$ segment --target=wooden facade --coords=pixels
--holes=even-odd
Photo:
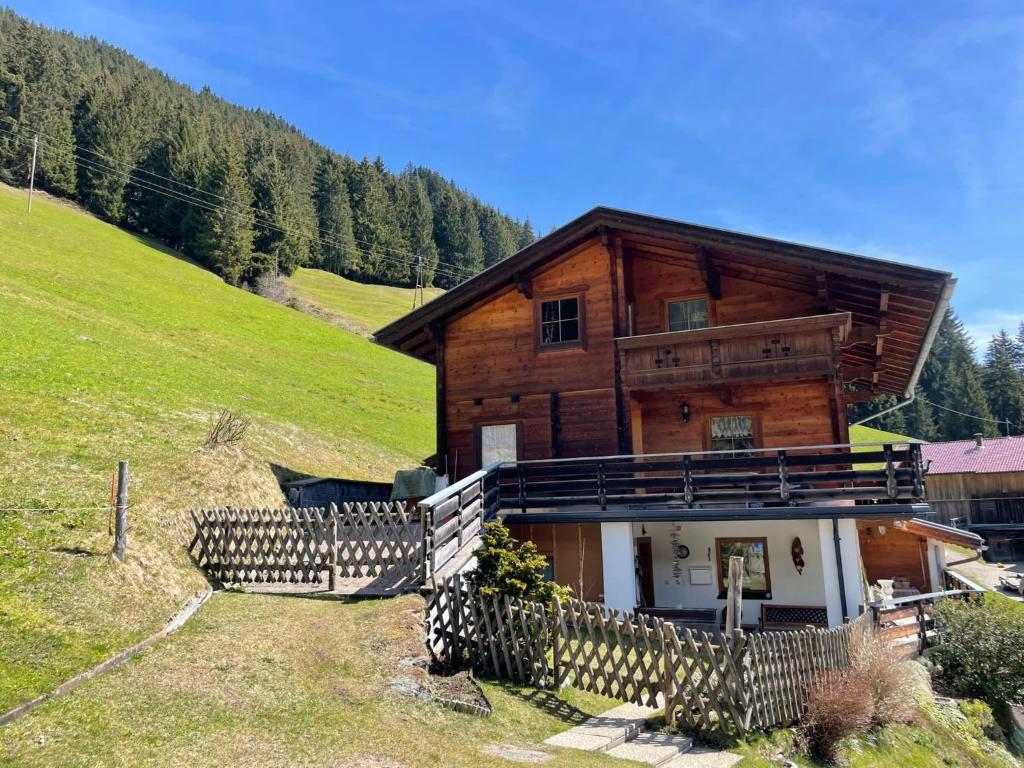
[[[911,388],[952,284],[948,274],[604,209],[597,209],[377,333],[378,341],[438,365],[438,465],[441,471],[460,478],[480,468],[485,453],[484,431],[515,424],[515,446],[503,446],[518,460],[715,450],[715,421],[734,416],[750,427],[749,446],[767,448],[848,443],[846,401]],[[557,581],[574,585],[579,581],[579,547],[586,542],[584,599],[601,599],[600,525],[534,525],[515,533],[536,542],[553,560]],[[687,306],[697,313],[696,328],[672,329],[670,313]]]
[[[950,525],[955,525],[981,534],[985,537],[988,548],[985,553],[985,559],[994,562],[1024,560],[1024,472],[965,472],[930,475],[928,479],[928,501],[935,514],[935,521]]]

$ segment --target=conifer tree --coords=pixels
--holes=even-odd
[[[926,398],[920,384],[915,388],[915,400],[904,409],[905,427],[905,434],[920,440],[933,441],[939,437],[932,408]]]
[[[434,282],[441,287],[449,288],[460,282],[459,278],[461,266],[456,254],[466,249],[466,241],[460,204],[453,190],[446,184],[437,185],[433,198],[433,208],[434,220],[433,229],[439,252],[439,264],[440,270]]]
[[[537,239],[530,219],[528,217],[520,224],[517,246],[517,251],[531,244]]]
[[[407,188],[408,204],[404,224],[409,249],[411,253],[421,258],[423,285],[432,284],[438,261],[438,252],[433,233],[433,210],[425,184],[415,173],[407,170],[401,178]]]
[[[967,439],[977,432],[996,434],[990,413],[981,378],[981,371],[976,359],[973,343],[962,322],[950,307],[946,312],[921,375],[920,384],[924,396],[934,407],[938,440]]]
[[[1020,370],[1021,354],[1016,341],[1007,334],[1005,330],[1000,330],[992,339],[986,352],[983,380],[990,411],[999,422],[1009,422],[1004,426],[1005,434],[1020,434],[1020,426],[1024,421],[1024,379]]]
[[[253,198],[245,176],[241,153],[236,143],[227,138],[220,146],[205,187],[208,192],[222,201],[222,205],[202,211],[194,243],[195,253],[191,255],[210,266],[229,283],[237,285],[240,279],[252,266],[254,234]]]
[[[145,87],[139,82],[123,82],[106,75],[94,83],[91,90],[80,105],[76,123],[76,143],[85,149],[85,158],[79,166],[77,182],[81,201],[100,216],[121,223],[126,213],[124,194],[129,178],[128,172],[140,159],[144,140],[142,114]]]
[[[353,233],[353,224],[348,192],[341,164],[335,156],[323,154],[318,164],[314,184],[314,200],[319,228],[323,231],[318,246],[317,265],[338,275],[351,275],[357,273],[361,266],[361,253],[356,244]]]
[[[402,257],[390,251],[393,240],[392,228],[398,226],[391,215],[388,193],[378,165],[365,158],[355,167],[350,179],[350,186],[354,236],[364,254],[362,276],[369,279],[378,279],[389,272],[388,261]]]
[[[483,243],[484,257],[484,266],[489,267],[505,258],[517,250],[517,242],[503,217],[493,208],[489,206],[482,206],[478,215],[480,226],[480,232]]]

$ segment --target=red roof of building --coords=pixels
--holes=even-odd
[[[931,443],[922,445],[922,451],[925,462],[930,462],[928,473],[932,475],[943,474],[1024,472],[1024,436],[1012,437],[984,438],[982,446],[978,445],[975,439]]]

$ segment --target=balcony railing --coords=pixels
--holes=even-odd
[[[802,506],[828,501],[920,502],[924,497],[924,468],[919,444],[899,445],[881,443],[750,450],[741,455],[722,452],[621,456],[523,461],[498,466],[498,505],[506,511],[581,506],[596,507],[605,510],[612,506],[669,504],[688,508],[782,506]]]
[[[846,337],[851,321],[850,313],[842,312],[808,317],[713,327],[693,330],[617,338],[623,383],[626,387],[638,388],[685,384],[701,384],[769,378],[776,380],[825,375],[835,371],[839,363],[839,347]]]

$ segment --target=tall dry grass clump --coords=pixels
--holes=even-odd
[[[804,716],[802,728],[809,751],[813,757],[831,763],[838,758],[840,744],[844,739],[867,732],[874,720],[874,707],[872,690],[865,676],[854,669],[825,671],[818,676],[808,693],[807,708]]]
[[[914,671],[913,662],[898,658],[887,643],[874,630],[867,630],[863,633],[852,635],[850,648],[851,672],[862,677],[870,692],[873,705],[873,725],[880,726],[907,720],[914,710],[914,693],[918,683]]]

